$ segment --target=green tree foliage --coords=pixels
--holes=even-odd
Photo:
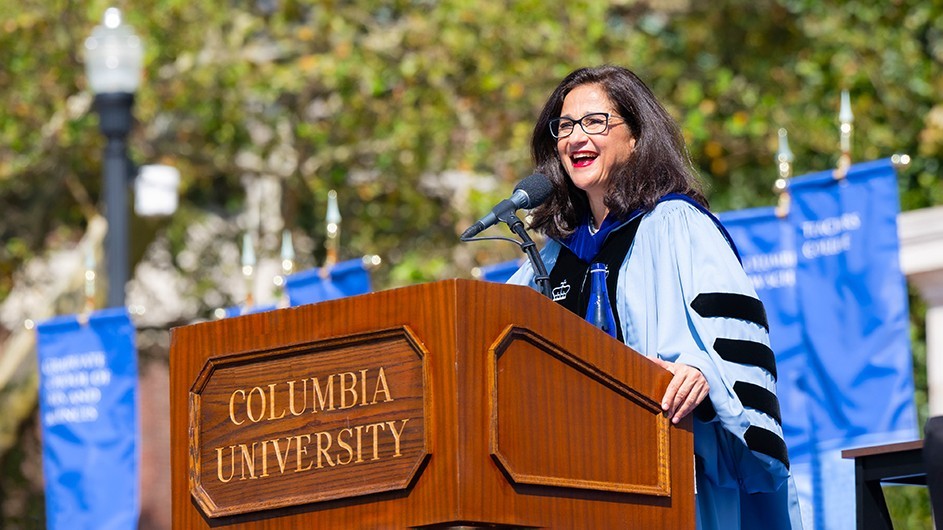
[[[842,88],[851,92],[856,116],[855,156],[866,160],[904,151],[915,158],[901,179],[905,208],[941,202],[936,182],[943,145],[943,109],[934,96],[942,90],[943,28],[940,6],[915,0],[831,2],[723,0],[709,3],[667,2],[470,2],[428,0],[317,2],[266,0],[237,4],[213,1],[194,3],[166,0],[144,8],[126,5],[125,16],[146,42],[145,78],[138,95],[132,153],[137,162],[169,162],[184,174],[183,212],[169,222],[171,235],[195,219],[191,209],[234,214],[243,206],[243,179],[270,173],[282,179],[286,194],[282,208],[289,227],[321,239],[326,190],[340,189],[347,253],[381,253],[390,265],[380,272],[381,284],[466,273],[445,264],[429,275],[421,270],[431,258],[443,264],[454,262],[455,233],[530,170],[528,139],[537,110],[556,82],[576,66],[609,62],[628,65],[646,79],[682,124],[694,159],[711,187],[715,210],[771,203],[776,130],[786,126],[796,158],[796,174],[833,167],[837,154],[837,102]],[[0,5],[0,49],[9,60],[0,73],[4,113],[0,130],[0,204],[4,204],[1,295],[9,291],[12,271],[37,250],[72,237],[101,193],[101,139],[82,71],[81,45],[107,3],[6,2]],[[497,184],[482,193],[460,176],[483,175]],[[142,231],[136,249],[139,256],[151,232]],[[435,177],[451,170],[458,177],[445,182]],[[308,266],[324,259],[319,250]]]
[[[470,2],[428,0],[317,2],[266,0],[237,4],[213,1],[194,3],[166,0],[144,8],[127,5],[125,15],[146,43],[146,68],[135,111],[140,124],[130,144],[136,161],[170,163],[184,174],[182,221],[193,222],[189,209],[235,214],[243,205],[243,180],[262,174],[277,174],[286,189],[282,209],[289,226],[321,239],[326,190],[340,189],[347,253],[381,253],[390,265],[379,278],[434,278],[420,271],[395,271],[399,266],[420,267],[432,257],[451,263],[456,232],[530,170],[528,139],[537,110],[557,81],[576,66],[609,62],[630,66],[646,79],[682,124],[693,157],[711,188],[715,210],[771,203],[776,129],[789,129],[797,174],[834,167],[837,155],[837,105],[840,90],[850,90],[856,116],[855,156],[866,160],[904,151],[915,158],[901,179],[906,208],[939,203],[941,191],[935,183],[943,150],[943,109],[934,96],[943,89],[942,7],[917,0],[832,2],[723,0],[709,3],[667,2]],[[81,44],[107,3],[6,2],[0,8],[0,48],[9,59],[0,74],[4,113],[0,131],[0,203],[4,204],[1,295],[9,290],[11,270],[45,245],[70,238],[100,194],[102,143],[82,71]],[[448,171],[491,178],[497,185],[482,193],[466,182],[435,179]],[[435,274],[461,275],[466,272],[444,265]]]

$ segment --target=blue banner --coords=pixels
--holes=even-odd
[[[818,447],[825,449],[910,440],[918,437],[909,334],[909,313],[905,278],[900,269],[897,218],[899,207],[896,172],[888,159],[852,166],[844,180],[836,181],[830,170],[790,181],[792,200],[790,219],[796,230],[797,246],[796,286],[809,358],[810,376],[807,380],[809,399],[817,405],[812,411]]]
[[[138,373],[135,330],[124,308],[95,312],[84,325],[75,316],[57,317],[37,326],[37,341],[39,372],[39,394],[43,447],[43,464],[46,499],[47,529],[137,529],[140,508],[139,463]]]
[[[368,293],[372,291],[369,273],[366,269],[361,259],[354,259],[338,263],[326,271],[322,269],[313,269],[291,275],[286,278],[286,289],[291,307]]]
[[[909,321],[905,279],[900,270],[896,220],[899,209],[896,173],[888,160],[853,165],[844,180],[836,180],[830,170],[790,180],[791,209],[786,219],[778,218],[771,207],[723,214],[721,218],[742,255],[744,266],[766,308],[770,325],[770,342],[776,354],[778,371],[777,391],[782,411],[783,425],[806,528],[850,529],[855,527],[854,462],[841,458],[841,449],[908,440],[918,438],[908,329]]]
[[[523,262],[522,260],[513,260],[510,261],[489,265],[479,267],[480,279],[486,281],[500,283],[506,283],[509,278],[519,269]]]
[[[817,528],[850,529],[855,528],[854,463],[841,458],[841,449],[918,439],[909,333],[909,313],[905,279],[900,269],[897,218],[899,207],[896,172],[888,159],[852,166],[843,180],[836,180],[830,170],[790,181],[789,190],[793,200],[790,215],[797,239],[796,286],[809,362],[805,385],[814,432],[815,523]]]

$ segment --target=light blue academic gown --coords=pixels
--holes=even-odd
[[[709,399],[717,415],[707,421],[694,420],[697,515],[698,530],[802,529],[796,488],[789,473],[781,424],[772,414],[778,415],[778,402],[775,398],[775,379],[768,363],[751,364],[742,351],[731,351],[730,345],[757,343],[769,348],[768,330],[762,325],[745,319],[717,316],[699,304],[719,292],[759,299],[727,240],[709,216],[683,200],[666,200],[643,216],[631,247],[621,267],[617,290],[617,304],[625,343],[642,354],[692,366],[701,371],[710,385]],[[507,283],[535,286],[533,267],[527,261]],[[552,270],[562,245],[552,240],[540,251],[548,270]],[[756,404],[757,398],[764,402],[765,413],[742,402]],[[721,356],[716,345],[727,345]]]

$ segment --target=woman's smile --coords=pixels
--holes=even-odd
[[[578,151],[570,155],[574,169],[575,168],[584,168],[590,166],[595,161],[599,154],[591,151]]]

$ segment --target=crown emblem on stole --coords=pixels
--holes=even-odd
[[[552,289],[552,300],[556,302],[556,301],[560,301],[566,298],[569,292],[571,287],[566,280],[562,280],[564,281],[558,286]]]

